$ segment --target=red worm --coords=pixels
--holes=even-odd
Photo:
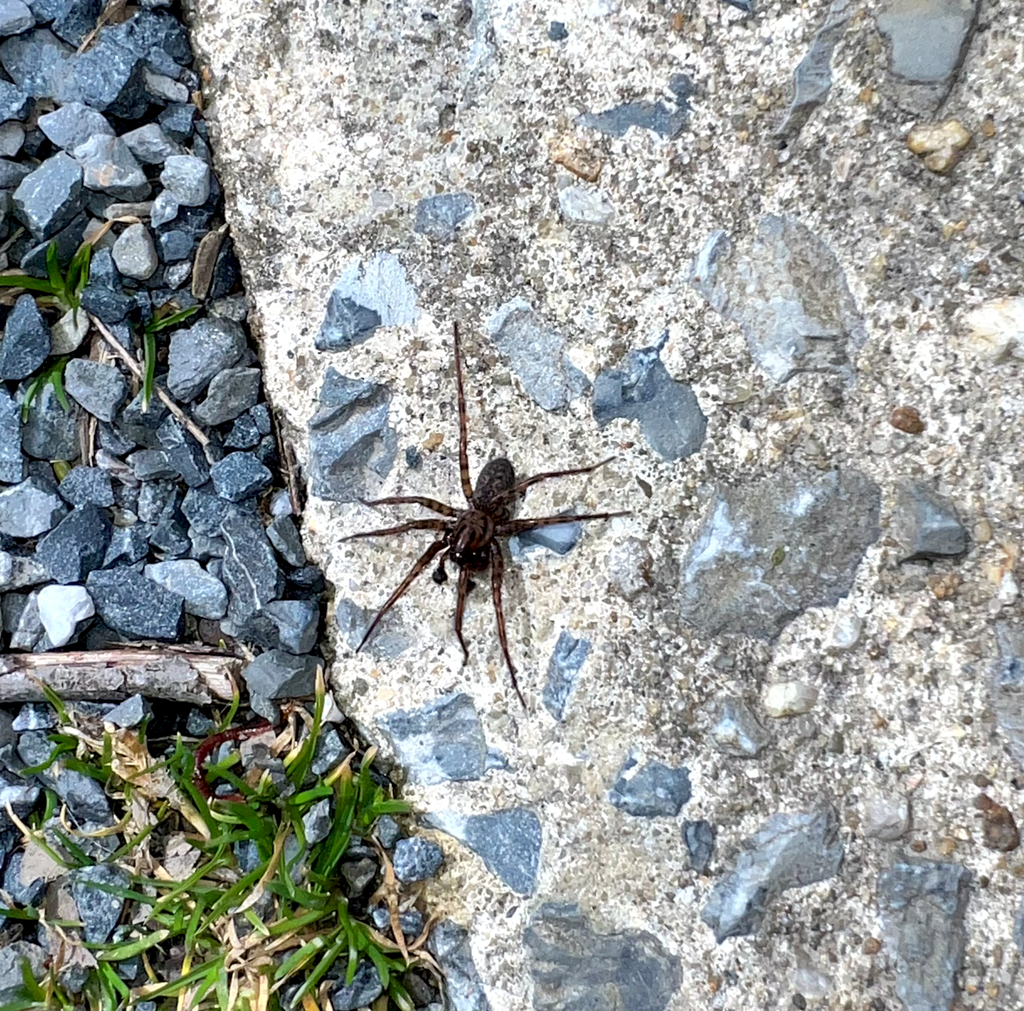
[[[244,801],[245,799],[240,793],[214,797],[212,787],[207,781],[203,764],[210,754],[223,743],[252,737],[272,729],[272,724],[266,720],[261,720],[248,726],[229,729],[207,738],[196,748],[193,781],[193,785],[205,798],[230,801]]]

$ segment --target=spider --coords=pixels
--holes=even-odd
[[[499,639],[514,690],[524,708],[526,704],[517,679],[517,671],[509,651],[502,601],[502,584],[505,562],[499,539],[541,527],[579,521],[602,520],[631,514],[627,512],[604,512],[571,516],[549,516],[530,519],[512,519],[515,502],[530,486],[552,478],[591,473],[614,458],[607,459],[590,466],[547,472],[517,481],[512,464],[504,457],[492,459],[480,472],[474,489],[469,475],[467,444],[467,415],[463,384],[459,328],[454,324],[454,343],[459,421],[459,457],[461,484],[468,505],[463,510],[428,497],[397,496],[362,502],[366,506],[419,505],[441,515],[437,518],[414,519],[396,526],[345,536],[344,541],[401,534],[409,531],[430,530],[441,534],[423,553],[374,618],[355,652],[363,648],[385,615],[432,562],[439,559],[433,578],[438,585],[446,581],[445,561],[449,559],[459,568],[454,628],[466,662],[470,655],[461,631],[467,595],[473,586],[470,575],[491,568],[491,586]]]

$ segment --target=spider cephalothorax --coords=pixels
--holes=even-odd
[[[432,530],[441,534],[420,557],[402,582],[377,613],[356,650],[361,650],[381,620],[406,591],[415,579],[437,559],[438,563],[432,578],[439,584],[446,581],[445,561],[450,560],[459,568],[455,629],[464,657],[468,660],[468,649],[461,633],[467,595],[472,585],[469,574],[491,568],[493,598],[500,642],[515,692],[525,706],[509,651],[502,604],[503,553],[498,539],[541,527],[583,520],[606,519],[629,514],[625,512],[609,512],[568,516],[551,516],[528,519],[512,519],[515,501],[531,485],[550,478],[590,473],[609,461],[605,460],[591,466],[543,473],[517,482],[512,464],[505,458],[492,459],[482,470],[474,487],[468,474],[467,422],[458,327],[456,323],[454,333],[460,440],[459,451],[461,485],[469,507],[461,510],[433,499],[419,496],[399,496],[363,502],[369,506],[410,504],[422,506],[438,514],[437,518],[422,518],[391,527],[352,535],[342,540],[386,536],[416,530]]]

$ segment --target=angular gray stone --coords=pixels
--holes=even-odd
[[[32,538],[51,529],[67,514],[67,507],[58,494],[35,477],[30,477],[19,484],[0,492],[0,533],[13,537]]]
[[[122,139],[138,162],[142,164],[163,164],[168,157],[184,153],[181,146],[169,137],[158,123],[148,123],[122,135]]]
[[[310,697],[314,693],[316,672],[322,661],[312,656],[296,656],[281,650],[270,650],[261,654],[241,671],[250,695],[250,704],[258,714],[271,721],[277,721],[278,711],[273,702],[278,699]]]
[[[37,560],[51,576],[53,580],[64,585],[82,582],[88,574],[102,565],[112,535],[112,525],[104,510],[92,505],[88,505],[73,510],[52,530],[38,541],[36,553]]]
[[[682,836],[690,858],[690,867],[697,875],[704,875],[714,850],[715,832],[711,823],[705,820],[697,821],[684,821],[682,828]]]
[[[128,728],[139,726],[147,716],[152,716],[153,710],[149,702],[141,694],[135,694],[118,704],[105,715],[104,720],[110,722],[119,727]]]
[[[421,837],[411,837],[398,840],[393,853],[393,863],[395,875],[400,882],[409,883],[425,880],[435,875],[442,865],[444,860],[443,853],[439,846]]]
[[[660,352],[668,335],[657,345],[628,352],[624,368],[604,370],[595,378],[594,386],[593,416],[601,428],[617,417],[637,421],[646,442],[664,459],[675,460],[687,457],[698,451],[703,444],[707,421],[691,388],[683,383],[673,380],[660,359]]]
[[[64,380],[66,391],[84,410],[103,421],[111,422],[115,419],[118,410],[127,398],[129,390],[127,382],[124,377],[114,365],[97,362],[82,358],[72,358],[65,366]]]
[[[589,653],[591,646],[590,641],[582,638],[577,639],[564,629],[560,634],[548,664],[547,678],[542,695],[542,703],[551,715],[561,722],[580,671]]]
[[[313,845],[326,839],[333,824],[330,798],[324,797],[313,804],[302,817],[303,827],[307,843]]]
[[[35,238],[40,241],[48,239],[75,218],[84,207],[83,174],[80,165],[65,152],[59,152],[47,159],[21,181],[13,195],[14,211],[19,220],[23,222]]]
[[[145,558],[149,552],[149,529],[146,524],[138,523],[129,528],[119,527],[114,529],[103,563],[103,567],[108,568],[119,564],[131,565]]]
[[[281,648],[294,654],[308,653],[315,648],[318,638],[320,611],[318,602],[314,600],[274,600],[265,606],[263,613],[275,625],[277,642]]]
[[[956,977],[963,964],[966,938],[965,917],[969,894],[970,872],[960,864],[902,858],[880,873],[878,883],[878,900],[886,942],[885,950],[895,957],[896,993],[907,1011],[946,1011],[951,1008],[959,990]]]
[[[227,611],[227,589],[221,581],[206,571],[198,562],[191,559],[176,559],[146,565],[143,571],[145,577],[183,598],[185,611],[198,617],[214,620],[224,617]],[[315,640],[308,648],[315,646]]]
[[[210,467],[210,475],[217,494],[230,502],[241,502],[269,487],[273,479],[271,471],[263,465],[255,455],[248,452],[240,451],[229,454]]]
[[[462,927],[450,920],[444,920],[437,924],[432,931],[428,944],[429,950],[435,955],[445,974],[445,992],[451,1011],[490,1011],[491,1006],[486,995],[486,989],[474,964],[468,932]]]
[[[0,36],[6,37],[22,33],[35,25],[35,17],[31,10],[20,0],[1,0],[0,5]]]
[[[858,564],[879,533],[880,490],[874,482],[854,469],[801,476],[783,471],[718,492],[706,509],[703,520],[684,562],[677,604],[684,620],[705,635],[742,634],[771,639],[808,606],[832,606],[850,591]]]
[[[11,855],[4,870],[3,879],[3,889],[13,900],[18,905],[24,907],[35,907],[46,891],[46,882],[41,878],[37,878],[27,883],[22,882],[20,876],[24,852],[18,851]]]
[[[26,293],[18,297],[7,317],[0,347],[0,380],[16,380],[26,378],[41,366],[51,351],[50,329],[42,319],[32,295]]]
[[[845,275],[832,250],[795,217],[768,215],[760,220],[754,239],[739,250],[722,231],[712,233],[691,268],[690,283],[722,317],[740,324],[755,362],[776,382],[781,384],[801,372],[832,372],[847,380],[853,377],[853,357],[868,337],[863,320],[846,282]]]
[[[60,484],[58,490],[62,498],[74,507],[93,505],[105,507],[112,506],[115,500],[109,471],[100,467],[80,466],[73,467]]]
[[[322,351],[343,351],[368,339],[381,324],[381,316],[374,310],[358,304],[348,297],[340,297],[336,291],[330,295],[324,319],[315,339],[315,348]]]
[[[160,176],[160,181],[176,202],[182,206],[199,206],[206,202],[210,194],[210,167],[205,161],[193,155],[169,155],[164,161],[164,168]]]
[[[901,551],[900,562],[956,557],[965,553],[968,546],[966,530],[959,520],[951,504],[920,483],[905,483],[899,488],[896,511],[890,526],[890,533],[898,541]]]
[[[176,469],[189,488],[203,486],[210,479],[210,468],[201,445],[173,416],[167,415],[157,429],[157,438],[167,457],[168,465]]]
[[[173,641],[179,638],[183,627],[183,597],[162,587],[130,568],[123,566],[90,573],[85,583],[94,601],[97,612],[108,627],[129,638]]]
[[[482,778],[487,768],[487,746],[481,721],[471,698],[464,692],[441,697],[415,710],[397,710],[384,714],[379,721],[380,727],[391,743],[401,765],[406,769],[411,780],[428,786],[451,781],[468,781]]]
[[[414,642],[414,634],[402,623],[398,614],[393,610],[385,615],[363,648],[369,655],[379,658],[394,659],[410,648]],[[377,608],[362,608],[347,598],[337,597],[336,601],[335,620],[343,640],[354,650],[358,648],[377,612]]]
[[[285,562],[292,567],[301,568],[306,562],[306,556],[299,533],[291,516],[286,515],[276,517],[267,528],[267,536],[274,548]]]
[[[523,940],[529,955],[529,970],[534,986],[534,1007],[546,1011],[662,1011],[677,1006],[672,1003],[681,981],[678,958],[667,952],[657,937],[649,932],[633,930],[611,933],[597,932],[575,903],[546,902],[534,914],[524,932]]]
[[[520,895],[531,895],[535,891],[542,841],[541,821],[533,810],[523,807],[515,807],[484,814],[467,816],[453,812],[438,812],[425,815],[423,823],[451,835],[482,858],[487,868],[501,879],[508,888]],[[396,875],[398,849],[409,840],[401,840],[396,847]]]
[[[12,730],[19,733],[34,730],[50,730],[55,728],[60,724],[56,711],[47,703],[30,702],[22,705],[11,726]]]
[[[650,131],[667,140],[672,140],[679,136],[686,124],[688,112],[686,108],[672,108],[660,101],[637,101],[621,104],[603,111],[582,114],[575,119],[578,124],[609,136],[621,138],[633,127]]]
[[[470,194],[462,192],[440,194],[422,199],[417,203],[414,226],[414,231],[437,241],[451,241],[455,238],[458,226],[476,210],[475,202]]]
[[[247,343],[245,333],[237,323],[221,318],[200,319],[189,328],[175,330],[170,337],[167,384],[170,392],[177,399],[188,402],[194,400],[218,373],[233,366],[245,351]]]
[[[158,121],[164,132],[169,138],[180,143],[188,140],[193,132],[196,113],[195,107],[190,102],[180,104],[172,104],[163,109],[158,116]]]
[[[782,813],[771,816],[753,836],[744,842],[744,849],[737,858],[735,868],[716,883],[702,913],[702,919],[714,932],[718,944],[730,937],[751,935],[760,929],[771,902],[783,891],[824,880],[837,874],[844,855],[838,815],[830,806],[824,805],[811,812]]]
[[[118,270],[123,276],[145,281],[155,273],[159,265],[159,260],[153,239],[147,227],[141,223],[135,223],[127,226],[112,246],[112,255]]]
[[[232,368],[226,369],[214,376],[209,385],[206,399],[193,409],[193,415],[200,424],[207,426],[216,426],[233,420],[256,404],[258,397],[260,381],[260,370],[256,368]]]
[[[363,958],[358,964],[351,983],[346,983],[342,980],[335,983],[331,989],[329,999],[333,1011],[355,1011],[371,1004],[384,992],[378,972],[369,958]]]
[[[120,896],[103,889],[114,888],[128,890],[131,886],[130,877],[120,868],[111,864],[99,864],[74,870],[71,875],[71,891],[84,925],[83,932],[86,941],[90,943],[102,943],[107,941],[119,921],[125,900]]]
[[[683,766],[672,768],[658,762],[649,762],[641,766],[633,756],[628,756],[620,769],[615,784],[609,792],[609,800],[612,805],[635,817],[675,817],[691,797],[689,770]]]
[[[116,134],[114,129],[102,114],[80,102],[69,102],[54,111],[40,116],[38,123],[41,130],[54,145],[69,153],[94,136],[105,134],[112,137]]]
[[[771,741],[770,735],[760,724],[748,705],[740,699],[724,698],[714,703],[712,716],[711,737],[716,746],[725,753],[741,758],[756,757]]]
[[[1024,628],[1006,621],[999,621],[995,626],[998,655],[993,666],[989,699],[1001,739],[1019,765],[1024,769]]]
[[[22,453],[22,425],[19,407],[4,387],[0,387],[0,483],[12,484],[21,481],[25,472],[25,463]]]
[[[47,383],[40,389],[31,405],[26,422],[21,426],[18,408],[14,405],[12,415],[8,414],[6,394],[0,390],[0,424],[7,426],[16,422],[20,428],[20,438],[22,447],[29,456],[47,461],[57,459],[72,461],[78,457],[77,423],[73,406],[71,411],[66,411],[58,400],[52,385]],[[7,473],[11,475],[17,466],[12,458]],[[21,473],[14,480],[21,480]]]
[[[229,613],[233,621],[242,621],[259,611],[268,603],[280,595],[282,578],[272,547],[267,539],[261,522],[257,517],[241,514],[231,514],[221,523],[219,531],[226,544],[221,577],[230,590]]]
[[[509,539],[509,550],[516,562],[529,558],[532,549],[545,549],[564,556],[579,542],[583,533],[583,523],[572,521],[572,512],[566,514],[566,523],[548,526],[526,531]]]
[[[0,949],[0,1004],[11,1004],[20,1003],[24,998],[23,966],[27,965],[29,971],[35,980],[41,984],[48,971],[49,954],[44,947],[22,940],[9,942]]]
[[[83,185],[90,190],[103,193],[121,200],[135,201],[147,198],[151,192],[151,186],[143,171],[122,139],[102,133],[89,138],[73,150],[72,155],[81,167],[83,174]]]

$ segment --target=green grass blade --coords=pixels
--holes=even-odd
[[[9,275],[0,275],[0,286],[7,287],[18,287],[33,291],[37,291],[54,296],[59,296],[59,291],[54,289],[50,281],[36,278],[25,275]]]
[[[100,961],[120,961],[129,959],[152,947],[161,943],[171,936],[171,932],[165,929],[155,931],[144,937],[110,947],[96,953],[96,958]]]
[[[51,241],[47,248],[45,260],[48,278],[51,285],[57,292],[61,292],[65,286],[65,282],[60,270],[58,259],[58,250],[56,241]]]
[[[142,408],[143,412],[147,411],[153,392],[156,363],[156,341],[154,333],[147,328],[143,336],[144,360],[144,372],[142,394]]]
[[[154,334],[169,327],[176,325],[188,319],[200,310],[200,306],[196,305],[187,308],[159,319],[155,319],[145,326],[146,332],[150,334]]]

